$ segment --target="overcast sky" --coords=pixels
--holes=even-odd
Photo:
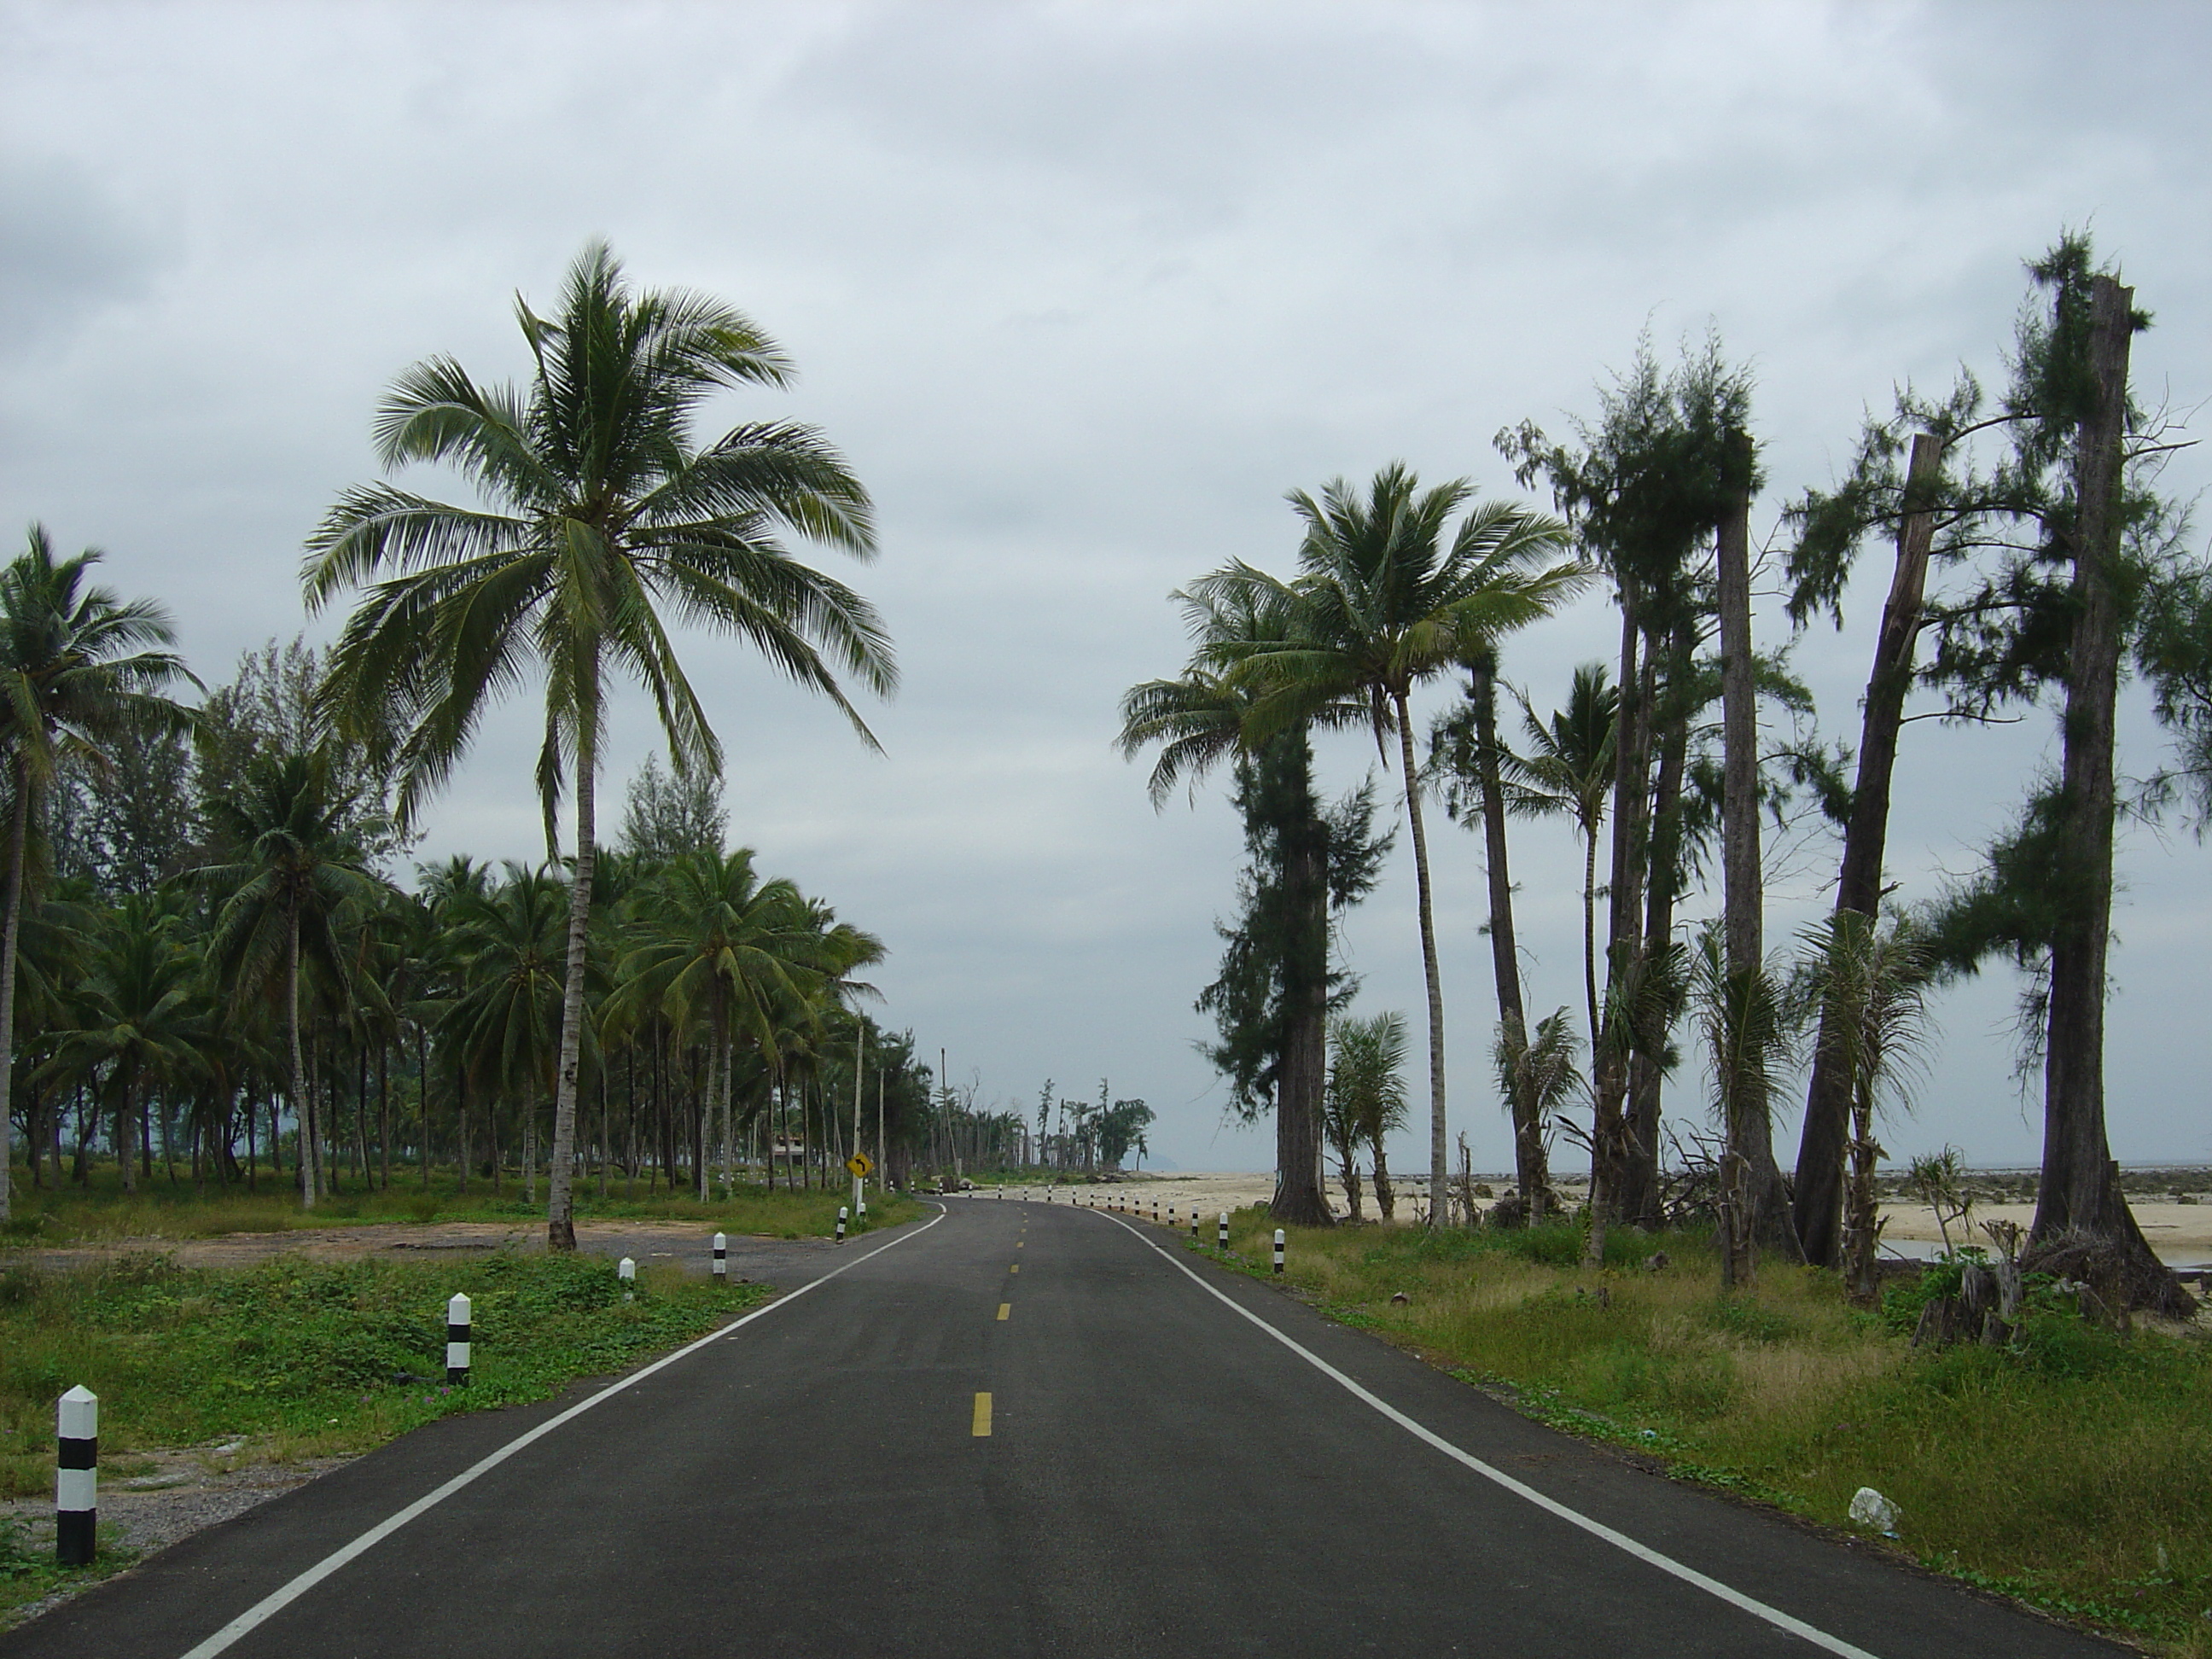
[[[64,545],[106,548],[114,584],[167,602],[195,667],[221,679],[240,651],[305,629],[296,580],[301,540],[339,489],[374,475],[368,422],[380,389],[411,361],[447,351],[487,380],[522,372],[512,295],[550,305],[562,270],[588,237],[608,237],[640,283],[696,286],[738,304],[784,343],[803,373],[796,392],[733,398],[717,416],[811,419],[844,448],[880,503],[881,561],[855,572],[896,634],[906,687],[871,716],[886,757],[720,642],[693,641],[688,659],[727,746],[732,833],[890,945],[884,1017],[993,1096],[1032,1103],[1042,1082],[1151,1101],[1155,1152],[1186,1168],[1266,1168],[1273,1138],[1222,1127],[1223,1092],[1192,1047],[1241,848],[1222,786],[1157,815],[1112,744],[1117,695],[1187,654],[1168,590],[1231,556],[1287,571],[1297,531],[1281,495],[1403,459],[1425,476],[1514,490],[1491,435],[1527,416],[1560,429],[1649,326],[1662,350],[1711,325],[1753,371],[1769,486],[1753,529],[1846,461],[1862,410],[1906,380],[1940,388],[1962,361],[1996,381],[2028,255],[2086,224],[2158,319],[2135,349],[2136,386],[2187,411],[2212,394],[2212,158],[2201,87],[2212,16],[2198,6],[1174,4],[129,6],[0,5],[0,531],[42,520]],[[2212,1158],[2205,990],[2212,854],[2180,827],[2126,836],[2108,1075],[2115,1150],[2135,1159]],[[2039,714],[2007,732],[1908,726],[1890,858],[1903,900],[1927,897],[2008,814],[2051,734]],[[1944,1045],[1917,1113],[1884,1135],[1899,1154],[1955,1142],[1983,1163],[2033,1163],[2040,1113],[2011,1080],[2013,977],[1998,970],[1942,1000]],[[1432,830],[1453,1062],[1452,1121],[1492,1170],[1510,1149],[1484,1061],[1492,1006],[1474,841],[1447,823]],[[527,704],[497,721],[428,823],[424,855],[538,856]],[[1531,1000],[1578,1006],[1577,853],[1565,827],[1516,828]],[[1369,1009],[1422,1006],[1410,867],[1403,855],[1343,940]],[[1828,734],[1850,734],[1887,570],[1876,548],[1840,635],[1822,626],[1798,650]],[[1546,707],[1614,632],[1599,600],[1511,642],[1506,671]],[[1770,940],[1814,913],[1832,848],[1818,844],[1778,876]],[[653,740],[634,698],[617,717],[612,797]],[[2160,744],[2138,696],[2124,723],[2124,768],[2150,770]],[[1372,751],[1346,739],[1324,753],[1331,787],[1359,782]],[[1704,1115],[1693,1066],[1675,1084],[1673,1110]],[[2192,495],[2209,473],[2190,453],[2167,481]]]

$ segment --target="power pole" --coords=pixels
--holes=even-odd
[[[852,1147],[855,1158],[862,1155],[863,1126],[862,1115],[864,1091],[866,1024],[856,1019],[855,1082],[854,1128]],[[855,1170],[853,1175],[851,1205],[855,1218],[859,1217],[864,1195],[864,1178]]]

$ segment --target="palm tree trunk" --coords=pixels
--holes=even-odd
[[[1585,875],[1583,889],[1583,954],[1586,1004],[1586,1034],[1594,1046],[1600,1030],[1595,951],[1595,875],[1598,844],[1595,825],[1586,826],[1583,834]]]
[[[1342,1180],[1347,1200],[1347,1219],[1356,1224],[1362,1220],[1363,1194],[1357,1160],[1357,1141],[1346,1141],[1335,1146],[1339,1157]]]
[[[597,761],[599,663],[596,647],[587,647],[578,690],[581,706],[577,721],[576,791],[577,852],[571,886],[569,922],[555,1112],[552,1162],[549,1182],[548,1250],[569,1253],[575,1249],[571,1165],[574,1148],[591,899],[596,858],[595,791]]]
[[[313,1209],[318,1196],[316,1174],[320,1165],[314,1145],[314,1113],[312,1100],[307,1091],[300,1031],[300,915],[295,904],[289,914],[286,968],[286,1010],[290,1087],[299,1131],[299,1164],[303,1208]]]
[[[457,1147],[459,1155],[457,1194],[465,1197],[468,1190],[469,1168],[471,1156],[465,1066],[457,1054],[455,1071]]]
[[[13,799],[4,895],[4,915],[0,915],[0,1222],[11,1216],[12,1166],[12,1121],[9,1115],[13,1060],[15,990],[17,976],[17,948],[22,900],[31,787],[26,763],[19,755],[12,769]]]
[[[392,1131],[388,1044],[380,1036],[378,1043],[377,1063],[379,1097],[379,1141],[378,1154],[380,1168],[382,1189],[388,1192],[391,1186],[391,1150]]]
[[[137,1164],[137,1106],[135,1074],[126,1072],[123,1079],[118,1102],[118,1158],[122,1192],[127,1195],[136,1194],[138,1183]]]
[[[1910,688],[1936,515],[1926,503],[1940,471],[1944,445],[1934,434],[1914,437],[1905,485],[1905,513],[1899,523],[1893,584],[1886,604],[1863,706],[1862,743],[1838,878],[1835,909],[1875,917],[1878,912],[1893,775],[1905,699]],[[1842,1167],[1853,1093],[1849,1066],[1838,1063],[1836,1038],[1825,1012],[1813,1063],[1795,1180],[1793,1221],[1808,1262],[1826,1267],[1838,1265],[1843,1202]]]
[[[416,1024],[420,1185],[422,1191],[428,1192],[430,1185],[431,1147],[428,1082],[427,1062],[427,1034],[423,1024]]]
[[[1443,1007],[1435,935],[1431,880],[1424,823],[1419,804],[1419,785],[1407,696],[1401,693],[1393,696],[1401,744],[1406,799],[1416,869],[1419,918],[1428,1008],[1431,1119],[1429,1225],[1434,1229],[1444,1225],[1449,1184]]]

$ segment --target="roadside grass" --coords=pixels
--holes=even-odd
[[[211,1188],[200,1198],[188,1180],[172,1184],[161,1170],[134,1194],[125,1194],[112,1163],[94,1168],[90,1186],[33,1189],[19,1177],[14,1194],[15,1216],[0,1236],[0,1249],[132,1238],[177,1239],[374,1224],[512,1221],[543,1223],[545,1205],[542,1182],[536,1203],[525,1200],[519,1181],[508,1180],[495,1197],[482,1178],[472,1178],[465,1194],[450,1169],[434,1171],[426,1191],[416,1172],[396,1170],[390,1190],[350,1188],[307,1210],[301,1206],[296,1188],[264,1180],[258,1193]],[[602,1200],[594,1176],[578,1183],[574,1215],[582,1220],[676,1220],[734,1233],[788,1237],[831,1236],[839,1206],[849,1201],[848,1188],[767,1191],[743,1183],[730,1199],[629,1192],[617,1177]],[[870,1188],[868,1222],[876,1226],[896,1224],[920,1212],[911,1200]]]
[[[1290,1229],[1285,1280],[1336,1319],[1370,1330],[1558,1426],[1651,1455],[1677,1477],[1705,1483],[1844,1530],[1853,1492],[1872,1486],[1902,1510],[1896,1548],[1924,1566],[2191,1658],[2212,1654],[2212,1344],[2194,1330],[2113,1334],[2057,1312],[2033,1320],[2015,1348],[1915,1352],[1904,1333],[1917,1306],[1893,1305],[1892,1319],[1849,1305],[1834,1275],[1765,1260],[1750,1294],[1724,1296],[1709,1238],[1615,1231],[1603,1270],[1581,1268],[1579,1230],[1562,1224],[1523,1231],[1428,1233],[1407,1228]],[[1230,1265],[1268,1279],[1273,1224],[1257,1207],[1232,1215]],[[1655,1273],[1642,1262],[1662,1249],[1671,1261]]]
[[[670,1267],[641,1267],[635,1301],[625,1303],[613,1262],[594,1257],[501,1255],[434,1265],[371,1260],[330,1264],[288,1256],[245,1269],[182,1269],[161,1255],[138,1255],[64,1274],[0,1268],[0,1497],[35,1497],[52,1491],[54,1400],[77,1382],[100,1395],[102,1479],[127,1479],[149,1449],[196,1447],[210,1474],[254,1463],[357,1454],[439,1417],[545,1399],[577,1377],[618,1371],[701,1334],[769,1297],[763,1285],[716,1286]],[[0,1523],[0,1622],[66,1577],[16,1528]],[[444,1382],[445,1304],[456,1291],[472,1300],[472,1380],[465,1388]]]

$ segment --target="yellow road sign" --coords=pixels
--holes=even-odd
[[[875,1166],[873,1161],[864,1152],[856,1153],[847,1160],[846,1166],[854,1176],[865,1178],[871,1173]]]

